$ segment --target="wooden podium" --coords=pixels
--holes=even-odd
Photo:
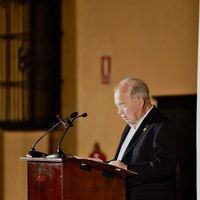
[[[93,200],[91,199],[100,200],[126,200],[126,179],[128,176],[132,176],[136,175],[132,172],[118,168],[114,166],[88,159],[82,159],[74,156],[70,156],[65,158],[30,158],[24,157],[20,160],[26,160],[28,167],[28,200]]]

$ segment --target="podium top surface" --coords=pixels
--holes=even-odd
[[[103,171],[107,171],[115,174],[124,178],[127,177],[131,176],[138,175],[137,173],[132,171],[123,169],[115,166],[113,165],[108,164],[104,162],[97,161],[89,158],[81,158],[74,156],[66,156],[68,157],[60,158],[37,158],[21,157],[20,160],[30,162],[34,162],[53,163],[66,163],[68,162],[77,163],[82,167],[90,166],[89,167],[98,169]]]

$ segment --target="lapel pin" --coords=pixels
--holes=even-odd
[[[148,125],[143,129],[143,133],[144,132],[148,129],[149,125]]]

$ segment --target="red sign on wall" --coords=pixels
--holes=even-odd
[[[111,81],[111,57],[109,56],[102,56],[101,59],[101,80],[102,84],[109,84]]]

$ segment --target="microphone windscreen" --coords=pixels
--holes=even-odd
[[[85,117],[89,114],[85,113],[84,113],[83,112],[82,117]]]
[[[70,118],[73,118],[77,116],[78,114],[78,112],[73,112],[72,114],[71,112]]]

